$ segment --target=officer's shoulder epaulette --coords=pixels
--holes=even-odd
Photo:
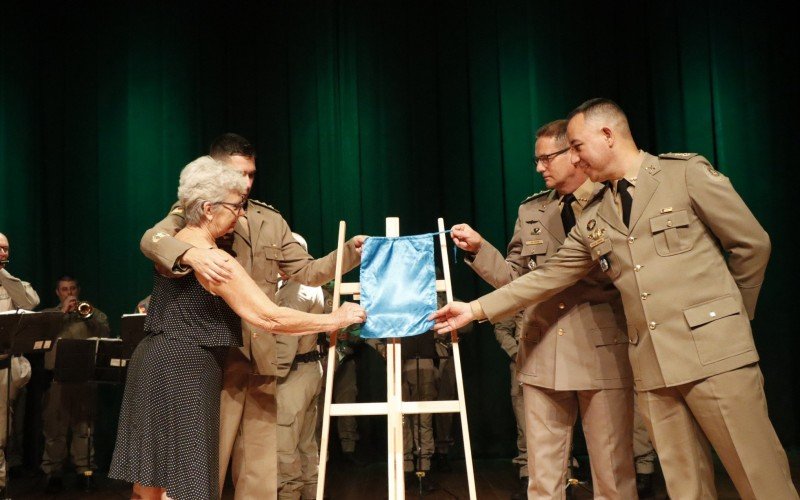
[[[698,153],[679,152],[677,153],[669,152],[671,153],[667,153],[659,154],[659,158],[678,160],[688,160],[698,155]]]
[[[248,199],[248,202],[264,208],[266,208],[279,214],[280,214],[279,210],[272,206],[258,200],[252,199]]]
[[[547,195],[553,191],[550,189],[546,189],[541,191],[540,191],[529,196],[522,200],[520,204],[524,204],[528,202],[541,197]]]

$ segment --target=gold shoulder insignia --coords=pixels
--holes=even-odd
[[[698,153],[679,152],[677,153],[670,152],[670,153],[659,154],[659,158],[671,159],[680,160],[688,160],[698,155]]]
[[[178,207],[174,209],[169,213],[172,214],[179,215],[183,215],[184,211],[183,208],[179,207]]]
[[[276,208],[270,205],[255,199],[248,199],[248,203],[251,203],[260,207],[266,208],[277,213],[281,213]]]
[[[159,231],[152,236],[152,243],[156,243],[163,238],[167,236],[168,236],[165,232]]]
[[[540,191],[529,196],[523,200],[520,204],[524,204],[530,201],[541,197],[550,193],[553,190],[547,189]]]

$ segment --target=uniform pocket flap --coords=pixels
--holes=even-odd
[[[545,240],[537,235],[538,236],[533,236],[529,239],[523,241],[523,246],[521,250],[521,256],[539,255],[543,255],[547,253],[548,241]]]
[[[601,346],[619,344],[628,342],[627,335],[614,325],[610,327],[603,327],[592,330],[593,341],[595,346]]]
[[[684,310],[684,315],[689,326],[693,328],[712,322],[721,318],[741,313],[741,309],[739,303],[731,296],[725,296]]]
[[[270,245],[265,248],[264,254],[266,259],[271,260],[279,260],[277,261],[283,260],[283,255],[281,250],[279,247]]]
[[[689,218],[686,210],[682,210],[674,213],[669,213],[651,218],[650,221],[651,229],[652,233],[656,233],[675,227],[684,227],[689,225]]]

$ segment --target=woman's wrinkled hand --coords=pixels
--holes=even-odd
[[[335,311],[331,315],[336,322],[336,328],[338,329],[346,327],[352,324],[363,323],[366,321],[366,311],[359,305],[349,302],[345,302]]]

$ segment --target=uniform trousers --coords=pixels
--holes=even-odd
[[[355,359],[351,356],[345,358],[335,369],[335,375],[332,399],[333,403],[355,403],[357,400],[358,389],[357,388],[357,365]],[[360,439],[357,430],[357,421],[355,416],[339,416],[337,419],[337,429],[341,445],[342,452],[349,453],[355,453],[356,442]]]
[[[41,468],[48,475],[60,475],[67,457],[67,444],[68,436],[71,432],[71,442],[69,448],[69,454],[76,472],[81,473],[95,470],[93,443],[91,443],[93,410],[95,403],[95,388],[90,383],[63,383],[54,380],[45,394],[43,408],[43,432],[45,440]]]
[[[763,377],[757,363],[683,385],[639,392],[638,405],[659,457],[669,496],[676,499],[691,498],[716,498],[713,464],[709,442],[716,452],[732,480],[740,496],[745,499],[797,499],[798,495],[791,478],[787,457],[769,419],[766,399],[763,389]]]
[[[236,500],[273,499],[277,497],[277,430],[276,377],[251,373],[251,363],[238,348],[231,348],[224,367],[220,417],[220,492],[223,486],[227,468],[230,461]]]
[[[517,438],[516,442],[518,454],[512,461],[515,465],[519,467],[519,478],[529,478],[528,463],[528,454],[526,434],[525,409],[522,385],[517,379],[517,363],[512,361],[509,365],[511,380],[511,393],[510,393],[513,412],[515,417],[517,432]]]
[[[585,391],[556,391],[524,384],[523,388],[528,444],[528,463],[530,478],[528,490],[528,499],[565,499],[568,465],[571,454],[573,429],[579,410],[582,417],[582,423],[590,459],[595,499],[626,499],[637,498],[632,449],[632,413],[633,397],[631,389],[612,389]]]
[[[416,470],[429,471],[431,464],[431,457],[434,451],[433,420],[433,414],[403,415],[404,471],[409,472]],[[437,396],[435,382],[436,372],[432,359],[408,359],[403,362],[402,371],[402,400],[407,401],[435,401]],[[414,459],[415,453],[419,461],[417,464]]]
[[[633,449],[635,465],[635,470],[637,474],[653,474],[655,471],[655,465],[656,453],[652,443],[646,426],[638,408],[638,398],[636,392],[634,392],[634,412]]]
[[[437,342],[437,353],[440,357],[437,373],[436,385],[437,393],[436,400],[441,401],[455,400],[458,398],[454,362],[446,347]],[[456,416],[454,413],[436,413],[434,416],[435,434],[435,452],[442,455],[447,455],[454,442],[452,429]]]
[[[313,499],[316,494],[319,459],[318,443],[316,438],[317,406],[322,380],[322,369],[319,361],[294,364],[286,377],[278,379],[277,388],[278,426],[277,430],[278,450],[278,480],[279,484],[278,499]]]

